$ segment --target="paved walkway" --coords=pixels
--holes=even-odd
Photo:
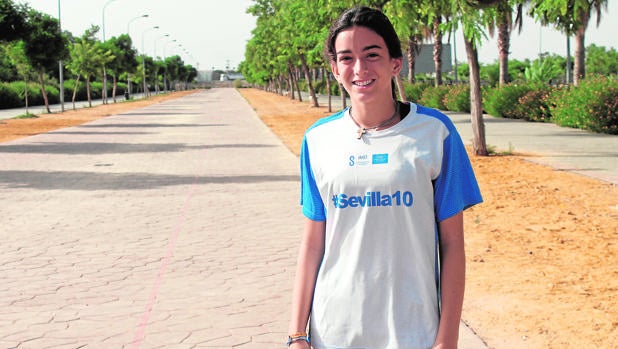
[[[601,134],[575,129],[562,127],[548,123],[537,123],[485,116],[486,142],[488,146],[500,152],[511,152],[523,154],[528,160],[553,167],[559,170],[572,172],[587,176],[618,185],[618,135]],[[465,143],[472,144],[473,137],[469,114],[459,113],[447,113],[455,124]]]
[[[0,120],[14,118],[23,115],[27,112],[31,114],[46,114],[47,112],[45,105],[36,105],[34,106],[30,106],[27,110],[24,107],[20,108],[0,109]],[[90,106],[94,107],[102,104],[102,99],[95,99],[90,102],[86,101],[75,101],[75,109],[89,108]],[[62,104],[52,104],[50,107],[50,111],[54,113],[62,111]],[[73,105],[70,100],[64,102],[64,111],[73,110]],[[131,95],[132,99],[143,99],[143,93],[136,93]],[[116,101],[119,102],[125,101],[124,96],[116,96]],[[110,95],[108,99],[108,103],[114,103]]]
[[[302,221],[298,203],[298,167],[296,158],[263,123],[234,89],[215,89],[78,126],[0,144],[0,214],[3,234],[0,255],[0,348],[240,348],[263,349],[281,348],[286,335],[293,274]],[[460,349],[484,348],[484,343],[462,324]]]

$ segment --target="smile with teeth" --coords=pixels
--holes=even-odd
[[[373,80],[358,81],[354,81],[353,84],[357,86],[363,87],[368,85],[375,81],[375,80],[371,79]]]

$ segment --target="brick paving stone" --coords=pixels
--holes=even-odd
[[[282,348],[286,333],[297,248],[303,224],[298,203],[298,167],[296,157],[264,126],[244,99],[234,89],[214,89],[74,127],[0,144],[0,214],[4,231],[0,257],[0,348],[216,348],[263,349]]]

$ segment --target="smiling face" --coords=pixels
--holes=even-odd
[[[335,42],[335,61],[330,64],[334,75],[350,95],[353,101],[364,102],[375,101],[392,100],[391,80],[401,71],[402,58],[391,58],[387,47],[383,38],[374,31],[368,28],[360,26],[355,26],[338,33]]]

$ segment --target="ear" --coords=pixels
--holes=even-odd
[[[336,80],[339,82],[339,78],[340,76],[336,62],[335,62],[331,60],[331,70]]]
[[[392,58],[393,68],[393,76],[398,76],[401,71],[403,64],[403,58]]]

